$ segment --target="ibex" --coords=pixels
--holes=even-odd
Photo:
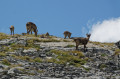
[[[86,48],[86,46],[87,44],[91,35],[92,34],[86,34],[87,37],[85,38],[83,37],[73,38],[76,44],[76,50],[78,50],[78,46],[80,45],[84,45],[84,52]]]
[[[49,33],[48,32],[44,35],[47,37],[49,37]]]
[[[37,35],[37,31],[38,33],[37,27],[34,23],[30,22],[29,21],[26,25],[27,33],[28,35],[30,31],[32,35],[32,30],[35,34],[36,37]]]
[[[11,34],[12,35],[14,35],[14,28],[13,24],[10,28]]]
[[[28,34],[26,33],[22,33],[23,36]]]
[[[66,39],[67,35],[70,40],[70,38],[72,33],[68,32],[70,31],[66,31],[62,34],[64,34],[64,39]]]
[[[28,31],[29,32],[31,27],[29,25],[28,27],[26,23],[26,26],[27,32],[29,35]],[[31,29],[31,33],[32,35],[32,31]]]

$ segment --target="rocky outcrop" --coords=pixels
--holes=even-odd
[[[65,47],[65,43],[62,47],[63,42],[52,43],[52,44],[44,42],[40,43],[41,42],[34,43],[40,46],[39,49],[34,48],[34,46],[26,49],[24,46],[27,46],[27,42],[28,38],[12,38],[10,39],[1,40],[0,42],[0,46],[1,52],[6,52],[4,54],[2,53],[0,56],[0,78],[3,79],[62,79],[60,78],[65,79],[120,79],[120,56],[113,56],[114,51],[109,49],[105,49],[98,47],[89,47],[89,44],[86,52],[84,52],[84,50],[82,46],[79,47],[79,51],[82,51],[86,58],[87,56],[88,60],[89,61],[84,64],[80,64],[82,65],[78,67],[72,66],[74,65],[69,65],[69,63],[63,64],[58,64],[54,62],[49,62],[45,60],[47,59],[49,60],[58,56],[56,54],[49,52],[54,49],[56,50],[69,51],[72,56],[76,56],[79,54],[75,53],[71,53],[71,51],[75,51],[75,46],[71,47]],[[20,47],[11,52],[11,44],[13,44],[14,43],[16,45],[21,45],[24,47]],[[74,43],[68,42],[67,41],[66,45],[73,44],[74,46]],[[3,46],[8,46],[9,48],[8,52],[5,47]],[[57,45],[52,45],[55,44]],[[7,63],[9,62],[10,64]]]

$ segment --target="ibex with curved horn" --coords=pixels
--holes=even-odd
[[[83,37],[73,38],[76,44],[76,50],[78,50],[78,46],[80,45],[84,45],[84,52],[86,47],[86,46],[88,42],[91,35],[92,34],[86,34],[87,37],[85,38]]]

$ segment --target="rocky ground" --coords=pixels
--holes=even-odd
[[[5,35],[3,37],[1,34],[0,47],[0,79],[120,79],[120,53],[119,55],[120,50],[112,43],[106,43],[92,42],[90,41],[87,45],[87,50],[85,53],[83,50],[83,46],[81,45],[80,44],[79,49],[77,52],[75,49],[75,44],[72,39],[66,39],[54,37],[51,36],[50,38],[44,38],[29,36],[25,36],[17,35],[13,37]]]

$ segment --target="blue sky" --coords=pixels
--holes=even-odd
[[[52,35],[63,37],[63,32],[67,30],[68,31],[72,32],[72,36],[83,36],[91,30],[92,25],[98,22],[99,21],[108,20],[106,19],[116,18],[120,17],[120,0],[1,0],[0,3],[0,32],[3,32],[9,34],[10,32],[9,28],[12,24],[13,25],[15,26],[15,33],[20,34],[23,32],[26,32],[26,23],[29,22],[33,22],[37,25],[39,33],[39,34],[43,34],[47,32],[48,32]]]

